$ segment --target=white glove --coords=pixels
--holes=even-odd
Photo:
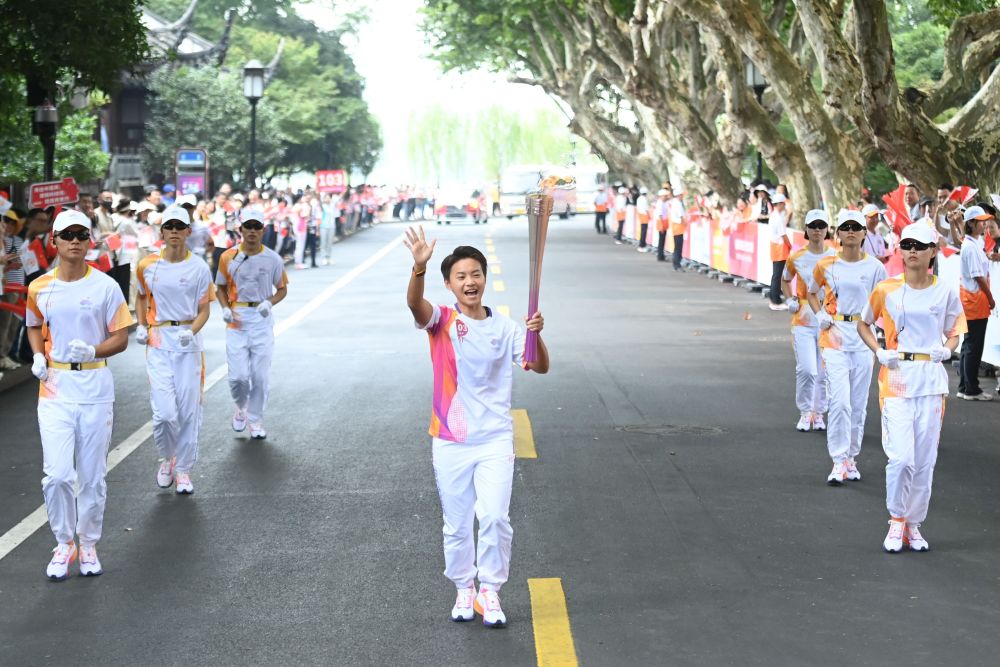
[[[832,317],[825,310],[821,310],[820,312],[816,314],[816,319],[818,323],[820,328],[824,330],[829,329],[834,324]]]
[[[223,309],[222,314],[223,321],[227,323],[231,323],[234,321],[233,312],[229,307]]]
[[[33,361],[31,369],[32,374],[39,380],[44,382],[47,378],[47,361],[43,353],[35,353],[33,356]]]
[[[146,345],[148,342],[148,330],[146,326],[138,325],[136,332],[136,342],[141,345]]]
[[[182,329],[178,334],[178,341],[182,347],[187,347],[193,342],[194,338],[193,332],[189,329]]]
[[[880,348],[876,351],[876,355],[880,363],[890,369],[896,369],[899,365],[899,352],[896,350],[888,350]]]
[[[944,345],[939,345],[930,351],[931,360],[934,362],[942,362],[950,360],[952,356],[952,351]]]
[[[794,314],[798,312],[800,308],[800,304],[797,298],[793,297],[789,297],[785,302],[788,308],[788,312],[791,314]]]
[[[270,315],[272,306],[271,302],[268,300],[264,300],[259,303],[256,308],[258,312],[261,316],[266,318]]]
[[[94,346],[90,345],[79,339],[75,339],[69,342],[69,354],[71,362],[84,363],[90,362],[95,360],[96,352]]]

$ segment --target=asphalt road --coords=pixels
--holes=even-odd
[[[794,369],[786,314],[769,312],[762,298],[692,273],[683,274],[594,233],[588,219],[551,221],[541,293],[553,370],[546,376],[516,374],[514,406],[528,409],[539,458],[518,461],[511,515],[515,532],[511,579],[501,594],[510,625],[501,631],[447,621],[454,590],[442,574],[440,518],[426,434],[432,378],[425,336],[414,329],[403,299],[411,260],[400,244],[349,281],[351,272],[401,235],[403,224],[382,224],[335,247],[335,266],[292,273],[289,298],[274,310],[282,331],[276,342],[265,443],[253,442],[228,427],[232,409],[225,379],[208,388],[194,496],[182,497],[155,487],[156,449],[149,439],[110,472],[105,534],[99,548],[105,576],[51,584],[42,574],[54,541],[46,525],[0,559],[0,663],[7,665],[531,665],[537,661],[528,579],[561,578],[576,656],[583,665],[993,665],[1000,650],[998,492],[1000,461],[994,433],[1000,404],[949,402],[930,515],[923,527],[931,552],[885,555],[884,465],[874,388],[860,465],[865,480],[835,489],[824,484],[829,467],[823,435],[795,432]],[[41,457],[35,417],[36,385],[28,383],[0,395],[0,536],[40,506]],[[441,259],[452,246],[494,240],[505,291],[488,286],[487,304],[507,306],[520,319],[527,303],[526,223],[501,220],[482,226],[427,227]],[[118,396],[113,447],[150,420],[142,348],[134,344],[112,363]],[[225,364],[222,322],[216,310],[208,327],[208,373]],[[428,281],[430,300],[448,303],[448,295],[437,279]],[[326,290],[326,300],[293,317]]]

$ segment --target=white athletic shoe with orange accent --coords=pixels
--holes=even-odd
[[[800,432],[808,432],[811,428],[812,418],[812,414],[809,412],[800,412],[800,418],[796,426],[796,430]]]
[[[255,422],[250,424],[250,435],[252,439],[266,439],[267,435],[266,431],[262,422]]]
[[[178,472],[176,475],[176,494],[185,495],[193,494],[193,485],[190,478],[190,474],[186,472]]]
[[[157,485],[161,488],[168,488],[173,484],[174,478],[174,473],[175,459],[167,460],[165,459],[160,462],[156,477]]]
[[[242,409],[237,408],[232,419],[232,429],[236,432],[242,432],[246,429],[247,419],[246,411]]]
[[[861,473],[857,467],[856,462],[852,459],[848,459],[845,461],[846,479],[852,481],[861,481]]]
[[[827,483],[831,485],[842,485],[847,478],[847,470],[844,462],[839,461],[834,463],[832,470],[827,479]]]
[[[53,551],[53,555],[46,569],[46,575],[50,580],[57,581],[62,581],[66,579],[69,567],[76,559],[78,552],[75,542],[71,542],[66,544],[59,544]]]
[[[812,426],[812,430],[817,431],[826,431],[826,425],[822,413],[814,413],[813,417]]]
[[[460,622],[471,621],[475,619],[474,600],[477,593],[473,585],[468,588],[462,589],[458,589],[455,603],[451,611],[451,621]]]
[[[893,517],[888,522],[890,527],[883,544],[883,548],[886,552],[893,553],[897,553],[901,551],[903,547],[903,538],[905,526],[905,519]]]
[[[919,529],[920,524],[913,524],[907,523],[903,538],[903,542],[908,545],[909,549],[912,551],[924,552],[929,550],[929,543],[921,536]]]
[[[95,545],[85,545],[81,544],[80,551],[80,576],[99,576],[104,573],[102,567],[97,555]]]
[[[483,617],[483,622],[484,626],[496,628],[502,628],[506,626],[506,618],[502,610],[498,596],[496,592],[487,588],[481,586],[474,602],[474,610]]]

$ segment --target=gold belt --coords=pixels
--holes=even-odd
[[[932,358],[930,354],[920,353],[902,352],[898,352],[900,360],[907,361],[932,361]]]
[[[91,362],[58,362],[49,360],[47,364],[49,368],[74,371],[89,370],[105,367],[107,366],[107,360],[99,360]]]
[[[838,321],[851,322],[860,320],[861,316],[860,314],[839,314],[839,313],[832,316],[832,319]]]
[[[157,327],[172,326],[174,327],[184,325],[189,325],[193,324],[193,320],[183,321],[171,320],[161,322],[152,326]]]
[[[251,302],[235,302],[231,304],[234,307],[256,307],[260,302],[253,301]]]

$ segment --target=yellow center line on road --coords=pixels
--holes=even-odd
[[[500,305],[496,307],[498,312],[506,317],[510,318],[510,310],[509,306],[505,305]]]
[[[537,663],[541,667],[575,667],[578,663],[567,610],[563,586],[560,578],[534,578],[528,580]]]
[[[524,409],[512,409],[511,413],[513,424],[515,457],[519,459],[524,458],[537,459],[537,453],[534,442],[532,426],[526,410]]]
[[[505,283],[501,280],[493,280],[493,288],[495,292],[501,292],[505,291]]]

